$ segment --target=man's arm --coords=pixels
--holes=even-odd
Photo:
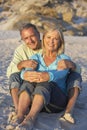
[[[73,61],[62,59],[64,60],[59,61],[58,63],[57,70],[61,70],[69,68],[69,69],[78,73],[81,73],[81,68],[77,63],[76,65]]]
[[[18,63],[17,67],[20,71],[21,70],[24,68],[32,68],[34,71],[38,64],[35,60],[28,59],[30,60],[26,60],[19,62],[21,63]]]
[[[66,69],[70,69],[74,71],[75,71],[76,67],[75,63],[69,60],[63,59],[64,60],[60,60],[58,63],[57,69],[60,70]]]
[[[26,54],[25,53],[25,49],[27,48],[23,48],[23,45],[21,45],[15,50],[13,58],[10,64],[7,69],[7,75],[8,79],[9,77],[12,73],[19,72],[21,72],[19,71],[25,67],[26,69],[26,67],[31,67],[32,65],[32,68],[35,68],[37,64],[36,61],[31,61],[30,59],[30,61],[26,59],[28,59],[28,55]],[[30,65],[31,66],[29,66],[29,65]]]
[[[10,64],[7,69],[7,77],[8,77],[13,73],[21,71],[17,68],[17,64],[21,61],[23,60],[21,52],[22,52],[22,50],[20,46],[15,50],[13,58]]]

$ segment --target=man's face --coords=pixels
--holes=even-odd
[[[40,43],[40,39],[39,35],[36,31],[36,29],[35,31],[32,27],[28,29],[23,29],[21,33],[22,40],[26,43],[27,46],[33,50],[39,49],[38,48]]]

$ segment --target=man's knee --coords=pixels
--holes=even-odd
[[[10,82],[11,81],[15,82],[16,81],[20,82],[21,81],[20,74],[18,71],[17,73],[15,73],[11,74],[10,78]]]
[[[20,73],[19,72],[11,74],[10,78],[9,79],[9,89],[15,88],[19,88],[21,83],[22,83],[22,81],[20,77]]]

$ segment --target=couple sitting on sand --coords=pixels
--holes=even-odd
[[[20,30],[20,34],[23,41],[23,42],[15,51],[15,53],[13,59],[10,64],[7,70],[7,74],[9,78],[9,83],[10,81],[9,87],[13,101],[15,107],[15,111],[17,114],[17,120],[19,128],[19,129],[24,130],[24,129],[29,130],[27,129],[31,130],[38,115],[38,113],[42,111],[50,113],[57,113],[64,110],[64,115],[62,115],[60,119],[63,119],[71,123],[75,123],[75,121],[72,115],[73,109],[77,98],[81,89],[81,76],[78,71],[77,73],[76,70],[76,64],[71,61],[70,57],[64,54],[64,50],[65,46],[64,39],[63,35],[61,31],[57,26],[53,27],[49,25],[48,30],[43,34],[42,43],[40,40],[40,35],[35,25],[29,23],[29,24],[24,25]]]

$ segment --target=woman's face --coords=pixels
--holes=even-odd
[[[53,30],[55,31],[49,32],[44,36],[44,46],[46,50],[51,51],[58,51],[58,47],[60,46],[60,39],[59,32],[57,30]]]

